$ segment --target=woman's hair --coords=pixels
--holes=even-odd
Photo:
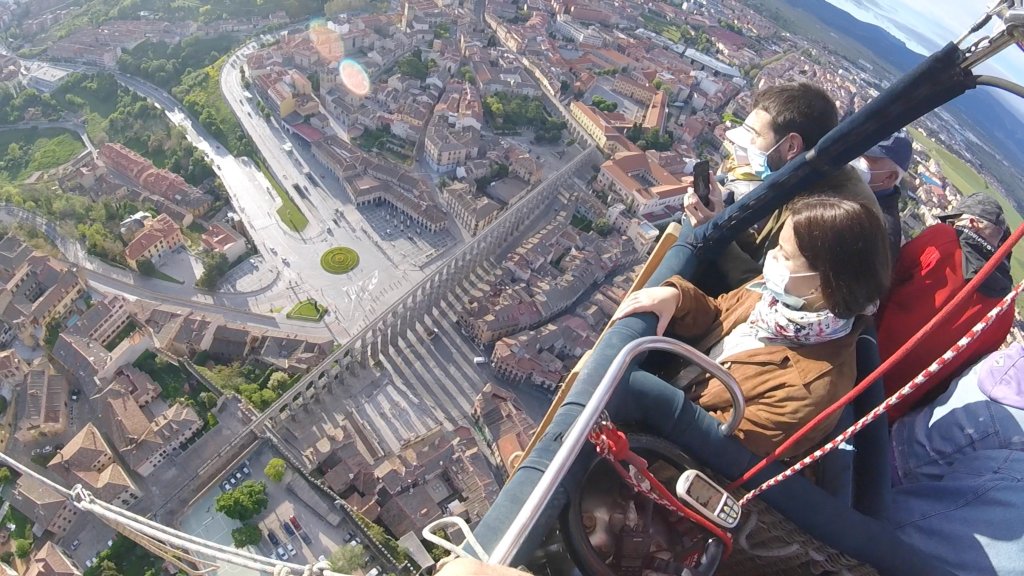
[[[798,249],[813,270],[820,274],[821,292],[826,307],[839,318],[851,318],[863,312],[883,297],[888,288],[891,276],[891,267],[886,227],[876,207],[838,197],[818,187],[816,194],[796,199],[789,206],[792,228]]]

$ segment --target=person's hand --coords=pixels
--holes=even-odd
[[[681,292],[676,288],[671,286],[661,286],[642,289],[631,294],[622,302],[612,319],[614,321],[635,314],[643,312],[653,312],[658,316],[657,336],[663,334],[680,303],[682,296]]]
[[[694,229],[710,220],[724,208],[723,194],[720,186],[712,174],[710,181],[709,199],[711,204],[710,208],[704,206],[692,188],[688,188],[683,200],[683,210]]]
[[[528,576],[528,574],[510,567],[490,565],[475,559],[469,558],[456,558],[444,563],[439,571],[435,573],[435,576]]]

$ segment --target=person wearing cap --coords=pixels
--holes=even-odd
[[[765,178],[808,150],[837,125],[838,112],[833,98],[821,87],[808,83],[794,83],[768,87],[758,91],[754,97],[751,112],[742,125],[727,132],[726,137],[733,148],[735,157],[746,157],[751,172],[760,180]],[[751,231],[727,247],[708,274],[702,274],[701,287],[711,294],[725,293],[748,282],[760,274],[765,255],[778,245],[778,239],[789,212],[784,206],[777,210],[755,231]],[[839,173],[840,185],[829,187],[843,198],[865,204],[881,214],[877,199],[852,166],[844,166]],[[683,208],[690,225],[696,227],[711,219],[716,213],[703,205],[693,192],[684,195]],[[716,209],[725,204],[720,197],[712,197],[712,207]],[[712,185],[712,196],[721,195],[722,191]]]
[[[980,192],[964,197],[953,212],[940,216],[940,223],[929,227],[903,246],[896,264],[891,289],[878,314],[878,342],[881,359],[885,361],[899,350],[966,287],[1009,235],[1002,208],[994,198]],[[935,328],[899,362],[886,373],[883,379],[888,397],[908,383],[948,350],[987,314],[1012,289],[1009,261],[1006,257],[969,299],[964,310]],[[889,411],[890,422],[896,421],[917,404],[933,398],[944,390],[952,376],[985,355],[998,349],[1005,340],[1013,324],[1014,311],[1012,305],[995,318],[991,326],[969,343],[961,353],[932,376],[928,382]]]
[[[888,521],[905,541],[936,558],[955,573],[976,576],[1024,575],[1024,516],[1014,512],[1024,508],[1024,346],[1015,342],[1008,348],[991,353],[957,377],[949,389],[933,402],[908,414],[894,425],[891,433],[893,480],[894,487]]]
[[[905,131],[901,130],[875,146],[852,163],[876,196],[885,221],[890,244],[891,255],[895,264],[902,242],[902,223],[899,211],[899,202],[901,195],[899,183],[909,168],[913,153],[911,140]]]

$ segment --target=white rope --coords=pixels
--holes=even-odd
[[[32,477],[66,498],[72,498],[72,490],[67,489],[60,485],[42,476],[9,456],[0,450],[0,458],[4,463],[17,471],[22,475],[27,475]]]
[[[448,516],[431,523],[422,529],[422,536],[428,541],[460,557],[467,558],[476,558],[486,563],[489,559],[489,555],[480,544],[464,520],[456,516]],[[466,537],[466,541],[461,547],[434,534],[433,530],[448,524],[456,525]],[[462,548],[468,543],[477,556],[471,555]]]
[[[223,562],[260,571],[289,576],[296,570],[304,576],[348,576],[331,570],[329,562],[320,562],[303,566],[266,558],[252,553],[205,540],[173,529],[96,498],[79,484],[70,490],[50,480],[0,451],[0,460],[24,476],[28,476],[42,483],[70,501],[78,508],[117,526],[122,525],[160,542],[209,556]]]

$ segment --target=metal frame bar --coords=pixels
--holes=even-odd
[[[693,347],[673,338],[654,336],[648,336],[633,341],[620,350],[589,401],[570,430],[541,478],[491,554],[489,560],[490,564],[505,565],[509,564],[542,513],[547,504],[586,442],[589,433],[598,420],[633,360],[642,353],[658,350],[676,354],[691,361],[716,377],[723,383],[732,398],[734,409],[729,422],[721,424],[719,429],[723,435],[730,435],[735,431],[743,417],[745,409],[745,401],[738,383],[727,370]]]

